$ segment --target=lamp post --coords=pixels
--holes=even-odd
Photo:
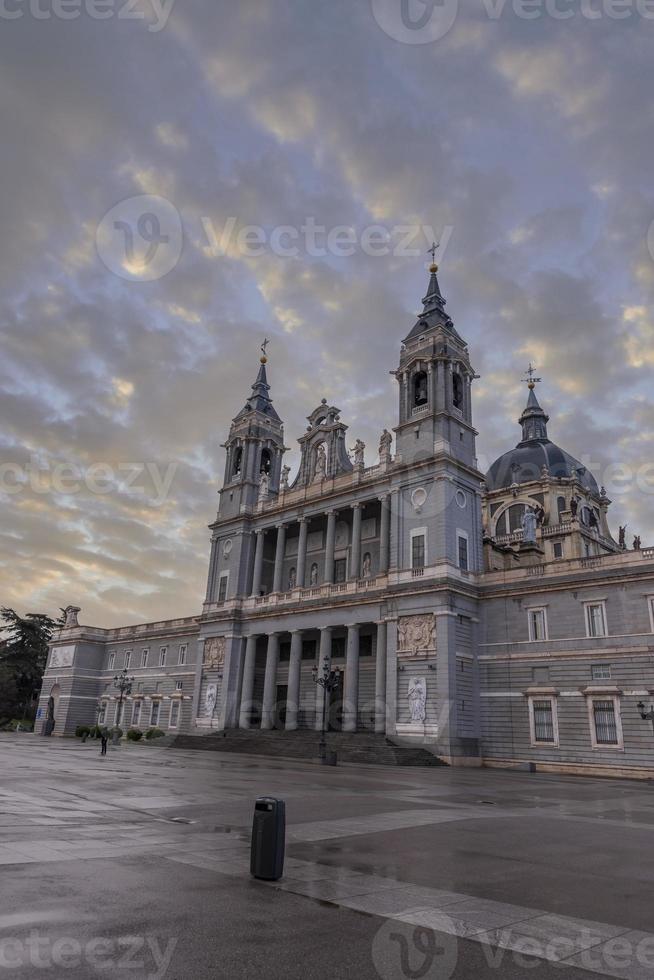
[[[650,720],[652,723],[653,729],[654,731],[654,707],[650,703],[649,710],[646,710],[645,705],[641,700],[637,705],[637,707],[643,720]]]
[[[327,706],[330,699],[331,692],[338,689],[340,682],[340,668],[331,669],[330,659],[325,657],[322,664],[320,672],[315,665],[312,670],[312,677],[315,684],[323,689],[324,693],[323,700],[323,706],[321,730],[321,735],[319,745],[319,757],[322,764],[327,764],[327,751],[326,738],[327,716]]]
[[[122,707],[125,696],[131,694],[134,677],[129,677],[125,667],[122,672],[114,676],[113,681],[114,686],[120,693],[116,717],[116,721],[113,732],[113,744],[116,745],[119,741],[119,729],[122,718]]]

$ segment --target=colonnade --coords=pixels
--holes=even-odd
[[[356,732],[358,725],[360,629],[363,624],[347,624],[347,637],[343,693],[343,731]],[[261,729],[268,730],[275,726],[277,681],[281,636],[289,633],[271,632],[267,637],[264,685],[261,712]],[[288,672],[285,729],[291,731],[297,729],[300,706],[300,691],[303,637],[304,630],[290,630],[290,654]],[[377,633],[375,674],[374,728],[376,732],[384,732],[386,723],[386,676],[387,622],[376,623]],[[250,729],[254,693],[258,634],[250,634],[246,640],[239,713],[239,728]],[[315,665],[321,671],[325,663],[331,667],[333,626],[324,626],[319,629],[318,655]],[[314,727],[318,730],[322,728],[325,692],[322,686],[316,685]]]

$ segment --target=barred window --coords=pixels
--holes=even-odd
[[[422,534],[418,534],[413,537],[411,542],[412,548],[412,568],[424,568],[425,564],[425,536]]]
[[[531,703],[532,713],[532,722],[533,742],[539,743],[555,745],[557,741],[557,736],[555,722],[554,702],[552,698],[534,698]]]
[[[595,740],[598,746],[607,745],[619,745],[620,741],[618,733],[615,703],[613,699],[598,699],[593,701],[593,717],[595,732]]]

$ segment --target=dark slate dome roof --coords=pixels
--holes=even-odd
[[[528,402],[519,421],[522,427],[522,441],[513,449],[499,457],[492,465],[486,475],[486,484],[490,490],[509,488],[513,484],[521,484],[540,479],[543,466],[547,467],[553,479],[575,477],[582,486],[592,493],[599,496],[599,488],[591,472],[572,456],[553,443],[548,437],[547,428],[548,417],[539,404],[534,391],[534,383],[530,381]]]
[[[489,469],[485,479],[489,490],[495,490],[509,487],[514,483],[520,484],[540,479],[542,467],[547,466],[552,478],[575,476],[586,489],[595,494],[599,495],[599,488],[591,472],[572,456],[549,440],[540,439],[520,443],[513,449],[499,457]]]

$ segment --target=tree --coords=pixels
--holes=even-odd
[[[1,608],[0,619],[4,624],[6,639],[0,643],[0,726],[13,718],[33,718],[46,664],[49,643],[53,631],[62,624],[43,614],[30,613],[21,618],[12,608]]]

